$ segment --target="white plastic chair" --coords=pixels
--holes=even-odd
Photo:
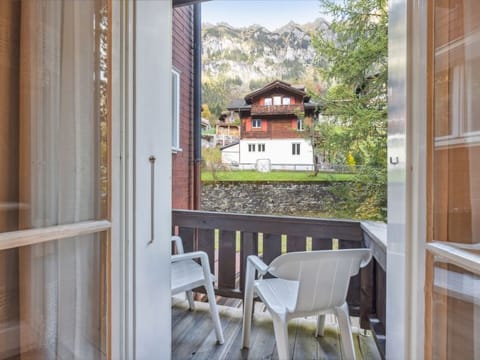
[[[224,344],[224,338],[219,316],[218,310],[215,299],[215,295],[212,283],[215,281],[215,276],[211,274],[208,256],[205,252],[201,251],[192,252],[188,253],[184,253],[182,239],[178,236],[172,236],[172,241],[176,244],[177,254],[171,256],[171,292],[172,296],[185,291],[189,304],[190,310],[194,310],[194,303],[192,289],[196,288],[200,286],[204,286],[207,293],[211,316],[215,326],[216,337],[219,344]],[[199,264],[192,259],[201,259]]]
[[[370,249],[348,249],[305,252],[295,252],[284,254],[275,258],[268,267],[259,257],[252,255],[247,258],[242,341],[243,347],[248,349],[250,335],[254,296],[258,295],[270,312],[272,316],[279,359],[289,359],[288,336],[287,323],[290,319],[305,316],[318,315],[316,336],[323,336],[325,313],[333,312],[337,315],[341,336],[342,350],[345,359],[355,359],[355,354],[346,299],[350,277],[355,275],[359,272],[359,268],[367,265],[371,257]],[[262,279],[255,280],[255,270],[261,277],[267,273],[273,274],[276,278]]]

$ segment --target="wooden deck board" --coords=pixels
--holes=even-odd
[[[221,322],[224,331],[225,343],[221,345],[217,344],[213,324],[209,312],[208,303],[196,302],[196,311],[189,311],[187,302],[177,300],[173,301],[172,312],[172,360],[179,360],[187,359],[204,360],[226,359],[231,360],[274,360],[278,359],[274,337],[272,320],[268,312],[262,311],[262,304],[257,304],[253,322],[249,349],[241,349],[242,307],[219,306]],[[333,316],[327,316],[324,337],[315,338],[315,318],[295,319],[289,323],[289,346],[294,359],[342,359],[339,334],[337,325]],[[375,360],[380,358],[371,335],[363,335],[359,333],[353,317],[354,339],[357,359]]]

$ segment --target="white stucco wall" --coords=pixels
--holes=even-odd
[[[222,149],[222,164],[237,166],[239,163],[239,144],[235,144],[237,145],[230,146],[224,149]]]
[[[240,140],[239,147],[239,167],[242,169],[255,169],[256,164],[258,159],[269,159],[272,170],[313,170],[313,151],[309,141],[305,139],[300,138],[298,139],[249,139]],[[292,155],[292,143],[300,143],[300,155]],[[259,152],[258,148],[258,144],[265,144],[265,152]],[[249,151],[249,144],[255,144],[255,151]]]

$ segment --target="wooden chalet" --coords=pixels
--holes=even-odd
[[[241,135],[238,147],[238,157],[237,161],[241,169],[257,169],[259,160],[267,164],[272,169],[309,170],[313,169],[313,151],[307,130],[314,120],[318,110],[318,105],[310,102],[310,98],[307,94],[304,86],[296,86],[280,80],[276,80],[246,95],[243,100],[234,100],[227,109],[238,113],[241,121]],[[232,161],[229,156],[227,161]]]

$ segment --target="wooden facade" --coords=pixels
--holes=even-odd
[[[193,66],[194,31],[193,26],[193,5],[175,7],[173,11],[172,34],[173,45],[172,50],[173,54],[172,59],[172,63],[175,70],[180,74],[179,121],[179,147],[182,151],[173,151],[172,156],[172,205],[174,208],[191,209],[195,208],[195,202],[196,192],[199,187],[196,181],[200,181],[194,175],[194,144],[195,140],[193,134],[194,133],[193,92],[194,85]]]
[[[230,106],[229,110],[239,112],[241,123],[241,139],[288,139],[303,138],[304,134],[300,131],[305,126],[311,123],[315,113],[315,104],[309,103],[309,99],[303,87],[295,87],[283,81],[276,80],[260,89],[253,92],[245,96],[245,105],[240,109]],[[298,118],[305,122],[299,128],[297,123]],[[256,126],[259,122],[261,126]]]
[[[281,80],[276,80],[247,95],[241,100],[235,100],[228,106],[228,110],[238,113],[241,123],[240,140],[235,153],[229,147],[228,154],[222,153],[222,161],[226,166],[230,165],[244,169],[253,169],[262,170],[266,167],[272,170],[291,170],[306,171],[313,170],[315,161],[314,150],[311,143],[311,133],[307,131],[311,126],[319,109],[318,105],[310,102],[303,86],[294,86]]]

